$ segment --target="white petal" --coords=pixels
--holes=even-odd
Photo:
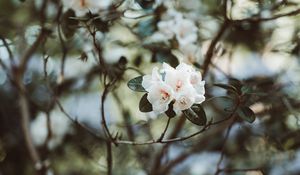
[[[196,95],[195,98],[195,103],[199,104],[205,101],[205,96],[203,95]]]
[[[154,103],[156,104],[152,104],[153,110],[154,112],[158,114],[163,113],[168,110],[168,104],[166,103],[163,104],[159,103]]]
[[[146,90],[150,88],[150,87],[153,83],[152,84],[153,80],[152,82],[152,76],[148,75],[144,75],[146,76],[143,76],[142,85]]]

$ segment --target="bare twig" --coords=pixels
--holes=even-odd
[[[62,54],[61,65],[60,70],[60,74],[61,80],[64,80],[64,72],[66,59],[67,57],[68,49],[62,36],[62,33],[60,25],[60,20],[59,23],[57,27],[59,39],[61,44]]]
[[[24,71],[25,72],[27,64],[28,64],[29,60],[31,57],[33,55],[40,45],[42,43],[45,41],[47,34],[48,36],[49,31],[46,29],[42,28],[40,33],[39,34],[37,38],[33,44],[25,53],[21,59],[20,64],[18,68],[18,74],[23,75]]]
[[[206,53],[203,65],[203,77],[205,77],[206,76],[209,69],[209,67],[212,61],[214,55],[214,51],[216,46],[218,42],[224,34],[230,25],[231,23],[227,16],[227,0],[224,0],[223,3],[224,12],[223,16],[224,20],[223,23],[220,28],[217,34],[216,35],[212,40]]]
[[[47,110],[46,115],[47,122],[46,120],[47,124],[47,136],[44,144],[45,148],[47,148],[50,140],[51,140],[52,136],[51,120],[51,119],[49,110],[48,112]]]
[[[258,168],[249,168],[241,169],[233,168],[229,168],[219,169],[220,172],[225,172],[230,173],[235,172],[239,172],[254,171],[263,171],[261,169],[263,168],[260,167],[256,167]]]
[[[157,141],[162,141],[164,137],[169,126],[169,125],[171,118],[172,117],[168,117],[168,120],[166,124],[165,128],[160,137],[160,139],[159,137]]]
[[[90,129],[76,120],[76,118],[74,118],[69,114],[67,112],[64,108],[63,106],[57,98],[55,98],[55,102],[58,106],[61,112],[70,120],[75,124],[79,125],[80,127],[96,138],[101,140],[102,142],[103,140],[103,138],[99,135],[98,135],[95,133]]]
[[[112,175],[112,167],[113,163],[112,148],[111,142],[108,140],[107,142],[106,140],[107,152],[106,150],[107,154],[107,175]]]
[[[29,129],[29,125],[30,117],[28,101],[27,102],[26,96],[22,91],[19,95],[19,102],[21,113],[22,129],[24,136],[25,142],[31,158],[34,163],[36,169],[39,170],[42,168],[42,165],[40,157],[32,141],[32,140]],[[20,81],[16,81],[20,84],[23,90],[25,88],[21,85]]]
[[[14,64],[14,59],[13,54],[9,46],[9,45],[4,37],[0,36],[1,40],[2,40],[3,44],[5,47],[9,55],[9,57],[11,65],[12,67]]]
[[[235,23],[248,22],[262,22],[274,20],[282,17],[293,16],[299,15],[300,13],[300,9],[295,9],[297,10],[294,10],[290,12],[279,14],[275,15],[271,17],[252,17],[244,19],[236,20],[230,20],[230,21]]]
[[[225,149],[225,146],[229,136],[230,132],[235,120],[235,118],[233,118],[229,126],[225,135],[224,140],[222,145],[221,154],[219,161],[218,161],[215,173],[215,175],[218,175],[220,172],[220,166],[224,157],[225,151],[224,153]]]
[[[159,143],[169,143],[174,142],[183,141],[198,135],[202,133],[207,130],[210,126],[210,124],[206,125],[200,130],[194,133],[187,136],[174,138],[170,139],[167,139],[159,141],[158,139],[156,140],[151,140],[143,142],[137,142],[122,140],[116,140],[115,142],[119,144],[123,144],[138,145],[143,145]]]
[[[161,166],[162,159],[164,155],[168,150],[168,149],[171,144],[172,143],[167,143],[162,147],[155,157],[153,162],[153,166],[151,172],[152,175],[156,175],[160,170],[160,166]],[[180,116],[179,120],[177,121],[175,126],[172,131],[169,137],[170,138],[176,138],[176,137],[181,130],[184,125],[185,121],[186,120],[184,116]]]
[[[109,89],[108,91],[109,86],[106,86],[105,85],[104,90],[101,96],[101,120],[102,118],[101,123],[103,127],[104,131],[104,132],[106,135],[110,140],[112,142],[116,145],[114,146],[117,146],[117,142],[116,144],[115,140],[110,132],[108,127],[107,124],[105,114],[104,105],[106,97],[109,91]]]

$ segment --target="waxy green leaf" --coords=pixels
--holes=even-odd
[[[244,120],[250,123],[253,123],[255,119],[255,114],[249,107],[243,106],[241,107],[239,107],[237,111],[238,115]]]
[[[206,124],[207,120],[205,112],[203,108],[200,104],[196,104],[194,105],[190,108],[186,110],[182,111],[186,118],[193,123],[197,125],[202,126]]]
[[[147,94],[144,94],[139,103],[139,110],[142,112],[151,112],[153,109],[151,104],[148,100],[147,98]]]
[[[134,91],[142,92],[146,92],[146,91],[142,85],[143,76],[138,76],[138,77],[131,79],[127,84],[130,89]]]

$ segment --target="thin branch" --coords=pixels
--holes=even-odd
[[[194,133],[187,136],[174,138],[170,139],[161,140],[161,141],[157,139],[158,140],[151,140],[143,142],[138,142],[122,140],[116,140],[115,142],[119,144],[123,144],[138,145],[157,144],[155,143],[168,143],[182,141],[186,140],[202,133],[207,130],[210,126],[210,124],[209,124],[207,125],[206,125],[200,130]]]
[[[57,22],[59,23],[57,27],[59,39],[61,44],[62,54],[61,62],[60,71],[60,76],[61,80],[64,80],[64,76],[65,64],[67,56],[68,50],[68,49],[62,36],[61,26],[60,25],[60,21]]]
[[[299,15],[300,13],[300,9],[295,9],[297,10],[294,10],[290,12],[289,12],[275,15],[271,17],[262,18],[264,17],[252,17],[244,19],[236,20],[230,20],[230,21],[235,23],[248,22],[262,22],[274,20],[282,17],[293,16]]]
[[[202,146],[194,146],[187,152],[185,152],[181,154],[171,161],[166,164],[165,163],[163,168],[156,172],[158,173],[152,175],[156,175],[160,174],[161,175],[168,174],[171,170],[173,168],[177,165],[184,161],[190,156],[195,154],[195,152],[197,152],[201,151]],[[207,136],[203,138],[197,139],[197,143],[203,146],[208,145],[209,145],[209,141],[211,140],[206,138],[214,138],[218,137],[218,134],[222,133],[227,127],[227,125],[223,125],[225,126],[219,126],[214,129],[216,130],[212,130]]]
[[[132,67],[126,67],[125,71],[126,70],[132,70],[136,72],[141,75],[145,75],[143,72],[136,68]]]
[[[47,122],[46,120],[47,124],[47,135],[44,145],[45,148],[47,148],[50,141],[52,137],[53,133],[52,134],[51,121],[50,112],[48,111],[46,112],[46,116]]]
[[[117,146],[117,142],[116,144],[115,140],[110,132],[108,127],[107,124],[105,114],[104,107],[104,103],[107,95],[109,91],[108,92],[108,87],[110,86],[105,86],[104,90],[101,97],[101,120],[102,118],[101,123],[103,127],[104,131],[104,132],[106,135],[110,140],[112,142],[116,145],[114,146]]]
[[[112,150],[112,146],[110,141],[106,141],[107,151],[106,150],[107,154],[107,175],[112,175],[112,167],[113,163]]]
[[[13,54],[9,46],[9,45],[4,37],[0,36],[1,40],[2,40],[3,44],[5,47],[9,55],[9,57],[11,65],[12,67],[14,64],[14,59]]]
[[[230,25],[231,23],[227,16],[227,0],[224,0],[223,5],[224,10],[223,15],[224,21],[218,32],[214,38],[212,40],[206,53],[203,65],[203,76],[204,78],[207,74],[214,55],[214,51],[216,46],[218,42],[224,34]]]
[[[22,79],[20,78],[18,78],[16,82],[17,82],[19,87],[22,91],[19,92],[19,101],[21,117],[22,129],[25,141],[26,146],[29,152],[29,154],[34,164],[36,170],[41,170],[42,168],[42,163],[39,155],[37,150],[34,145],[32,139],[29,129],[30,115],[28,102],[25,93],[25,88],[23,84],[22,83]]]
[[[157,154],[153,162],[153,166],[151,171],[151,175],[156,175],[160,170],[161,162],[164,155],[168,150],[168,149],[171,144],[170,142],[169,144],[165,144]],[[175,126],[172,131],[169,137],[170,138],[175,138],[181,130],[184,125],[186,118],[184,116],[180,116],[179,120],[177,121]]]
[[[18,70],[20,75],[23,75],[24,71],[25,72],[27,64],[28,64],[29,60],[31,57],[35,52],[41,44],[42,43],[45,41],[46,37],[50,31],[46,30],[47,29],[42,28],[40,33],[39,34],[37,38],[33,44],[25,53],[21,59],[20,64]]]
[[[169,125],[171,118],[172,117],[168,117],[168,120],[166,124],[165,128],[160,137],[160,139],[159,137],[157,141],[162,141],[164,137],[169,126]]]
[[[75,124],[79,125],[80,127],[89,133],[96,138],[101,140],[102,142],[103,138],[99,135],[95,134],[92,130],[87,127],[79,122],[75,119],[69,114],[67,112],[64,108],[63,106],[57,98],[55,98],[55,102],[58,106],[61,112],[71,121]]]
[[[230,124],[225,135],[224,140],[222,145],[221,154],[219,161],[218,161],[215,173],[215,175],[218,175],[220,172],[220,168],[222,161],[223,161],[225,152],[224,153],[225,149],[225,146],[229,136],[230,132],[235,120],[235,119],[234,117]]]
[[[239,172],[254,171],[263,171],[261,169],[263,168],[260,167],[256,167],[258,168],[249,168],[241,169],[233,168],[229,168],[219,169],[220,172],[225,172],[230,173],[235,172]]]

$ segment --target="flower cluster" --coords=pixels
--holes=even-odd
[[[176,68],[174,68],[163,62],[163,67],[160,71],[156,66],[152,71],[152,75],[147,75],[143,76],[142,85],[148,93],[147,97],[148,101],[152,104],[153,111],[157,113],[162,113],[167,111],[171,102],[173,102],[173,108],[174,112],[178,114],[181,111],[185,110],[189,108],[194,104],[198,104],[202,103],[205,99],[204,95],[205,91],[204,87],[205,83],[202,79],[201,72],[197,71],[191,66],[184,63],[180,63]]]
[[[157,23],[157,26],[158,30],[151,38],[158,41],[163,40],[168,40],[174,38],[176,38],[180,46],[192,43],[195,43],[197,40],[197,33],[198,29],[194,22],[194,21],[191,20],[184,17],[181,13],[177,11],[172,9],[173,10],[169,10],[163,15],[162,20]]]
[[[92,13],[96,13],[100,10],[107,9],[111,4],[111,0],[74,0],[63,0],[63,3],[65,7],[69,8],[74,10],[76,14],[76,16],[83,16],[90,11]]]
[[[190,19],[185,17],[182,13],[171,8],[162,16],[161,22],[160,20],[157,24],[158,31],[153,34],[150,38],[153,42],[166,42],[175,39],[178,43],[178,48],[179,52],[183,55],[182,60],[184,62],[189,63],[193,63],[199,61],[201,53],[199,53],[201,49],[200,48],[199,43],[197,43],[198,35],[198,30],[199,30],[196,24],[193,20]]]

